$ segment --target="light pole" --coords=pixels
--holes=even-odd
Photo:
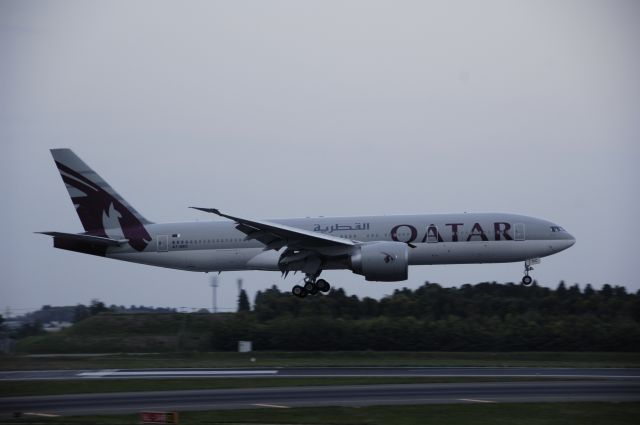
[[[218,277],[219,276],[215,275],[211,277],[212,297],[212,313],[217,313],[217,293],[218,281]]]

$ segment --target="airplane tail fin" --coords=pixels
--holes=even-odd
[[[129,240],[129,244],[138,251],[144,250],[151,238],[144,226],[151,223],[139,213],[125,200],[103,179],[85,163],[71,149],[52,149],[51,152],[57,167],[66,186],[77,213],[86,233],[95,236],[118,239],[123,237]]]

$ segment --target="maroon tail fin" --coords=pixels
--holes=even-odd
[[[138,251],[143,251],[151,240],[151,237],[144,226],[151,223],[140,214],[105,181],[69,149],[52,149],[51,152],[86,233],[92,235],[113,238],[127,238],[131,246]]]

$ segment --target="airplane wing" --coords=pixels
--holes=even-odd
[[[301,248],[313,250],[313,248],[332,247],[348,247],[356,245],[353,241],[346,239],[315,232],[271,222],[245,219],[221,213],[218,209],[211,208],[189,207],[194,209],[218,215],[237,222],[236,228],[247,235],[247,239],[255,239],[266,245],[266,249],[271,249],[278,250],[285,246],[295,249]]]
[[[98,245],[109,246],[119,246],[123,244],[128,242],[128,239],[119,239],[119,240],[97,236],[78,234],[58,232],[35,232],[37,233],[46,235],[51,236],[58,239],[74,241],[81,242],[86,242]]]

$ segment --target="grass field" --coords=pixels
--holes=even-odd
[[[423,425],[427,424],[450,425],[468,424],[485,425],[517,424],[522,425],[611,425],[636,424],[640,411],[640,403],[605,403],[594,402],[588,403],[474,404],[436,405],[380,406],[356,408],[329,407],[280,409],[227,410],[180,413],[180,425],[228,424],[325,424],[348,425],[364,424],[375,425]],[[4,424],[65,424],[102,425],[137,424],[139,419],[137,415],[107,416],[65,417],[61,418],[26,417],[12,419],[0,420]]]
[[[320,377],[314,378],[303,377],[299,378],[202,378],[180,379],[164,379],[68,380],[8,381],[0,381],[0,397],[19,396],[118,392],[143,391],[159,391],[244,388],[273,387],[340,385],[412,384],[441,383],[538,381],[561,380],[556,378],[478,377],[328,377]],[[564,381],[572,379],[561,379]]]
[[[83,355],[53,355],[41,357],[25,356],[0,356],[0,370],[70,369],[176,368],[255,367],[297,367],[338,366],[513,366],[542,367],[640,367],[640,353],[594,352],[387,352],[357,351],[355,352],[257,352],[247,353],[225,352],[206,352],[143,354],[113,354],[101,356]]]

